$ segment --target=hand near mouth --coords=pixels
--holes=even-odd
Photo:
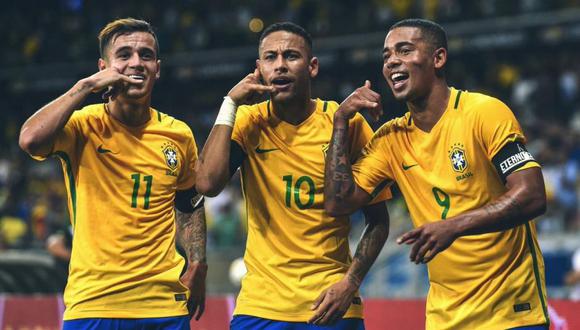
[[[229,91],[228,96],[238,105],[247,104],[251,104],[257,94],[261,95],[265,92],[275,93],[276,91],[275,87],[263,85],[260,80],[260,71],[256,68],[253,73],[249,74],[245,77]]]
[[[91,89],[92,92],[96,93],[102,90],[107,87],[115,85],[119,83],[126,83],[136,85],[142,85],[144,79],[137,79],[133,76],[130,76],[119,73],[116,68],[107,68],[96,73],[85,79],[85,83],[87,83]]]
[[[335,115],[336,116],[341,116],[345,119],[351,119],[355,114],[363,109],[368,109],[373,120],[377,121],[383,113],[382,106],[381,95],[371,89],[371,84],[369,80],[366,80],[364,85],[358,88],[345,99],[340,105]]]

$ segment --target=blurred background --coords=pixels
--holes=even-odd
[[[37,109],[66,91],[78,80],[96,72],[98,55],[97,34],[108,21],[129,16],[148,20],[155,27],[160,43],[162,66],[161,77],[154,90],[153,107],[190,124],[201,151],[223,97],[243,77],[255,67],[258,38],[264,27],[279,21],[292,21],[306,28],[314,37],[314,54],[320,58],[320,73],[314,84],[314,96],[340,102],[368,78],[382,95],[385,113],[378,125],[405,112],[405,105],[394,101],[381,74],[383,40],[390,25],[403,18],[422,17],[438,21],[448,32],[450,56],[447,69],[448,83],[456,88],[483,92],[501,99],[511,107],[522,125],[528,140],[528,149],[542,165],[549,201],[548,212],[536,221],[545,258],[548,294],[552,298],[567,299],[580,289],[575,283],[573,255],[580,247],[579,183],[580,145],[580,0],[428,0],[316,1],[312,0],[268,1],[146,1],[22,0],[4,4],[0,16],[0,28],[4,36],[0,62],[0,292],[11,294],[59,293],[66,279],[66,246],[71,242],[61,166],[58,161],[35,162],[19,149],[17,143],[20,126]],[[210,295],[234,294],[238,288],[228,277],[231,262],[244,254],[246,228],[238,177],[223,193],[207,202],[209,266],[208,289]],[[408,263],[408,250],[395,245],[394,238],[412,227],[404,202],[398,192],[389,204],[392,235],[362,286],[362,296],[380,298],[423,298],[428,288],[426,268]],[[352,216],[351,244],[353,252],[364,225],[361,215]],[[101,102],[99,95],[94,95],[87,103]]]

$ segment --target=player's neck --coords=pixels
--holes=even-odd
[[[430,132],[444,113],[448,105],[450,94],[450,90],[446,83],[441,83],[435,85],[425,97],[408,102],[407,104],[412,116],[415,126],[426,132]]]
[[[273,109],[276,116],[280,119],[293,125],[298,125],[304,121],[315,111],[316,107],[316,102],[309,97],[295,102],[276,102],[272,99]]]
[[[137,127],[142,125],[146,123],[150,120],[150,102],[122,102],[117,99],[107,103],[107,108],[111,116],[123,124],[127,126]]]

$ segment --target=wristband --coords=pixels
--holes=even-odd
[[[233,100],[229,96],[225,96],[219,111],[214,125],[226,125],[232,127],[234,126],[236,115],[237,106]]]

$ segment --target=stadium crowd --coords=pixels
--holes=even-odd
[[[579,4],[578,0],[555,0],[551,1],[531,0],[512,1],[490,0],[467,1],[463,0],[437,0],[417,1],[413,0],[331,1],[298,0],[288,1],[242,1],[222,0],[218,1],[176,0],[159,2],[123,1],[49,0],[35,3],[33,11],[27,1],[13,2],[5,6],[0,14],[0,28],[7,33],[4,50],[1,55],[3,66],[24,65],[34,63],[45,63],[64,62],[90,58],[96,54],[93,45],[94,38],[103,22],[110,18],[132,16],[140,16],[154,23],[157,29],[163,52],[170,53],[204,49],[244,46],[255,41],[255,34],[246,28],[252,17],[265,17],[269,22],[282,21],[292,21],[304,27],[315,36],[323,37],[382,30],[399,19],[407,17],[422,17],[445,23],[540,12],[569,8]]]
[[[345,34],[381,32],[400,17],[423,16],[444,23],[572,8],[580,5],[580,1],[498,1],[431,0],[422,2],[410,1],[375,0],[363,4],[353,1],[287,1],[256,2],[217,1],[127,2],[113,5],[113,1],[87,2],[80,0],[51,0],[38,3],[31,15],[27,2],[13,3],[0,13],[0,27],[9,33],[1,57],[0,74],[15,76],[0,83],[2,96],[0,118],[3,128],[0,132],[0,249],[41,249],[51,233],[67,230],[68,222],[66,199],[60,166],[56,160],[42,163],[34,162],[17,147],[18,129],[26,118],[45,101],[59,94],[55,91],[23,90],[18,85],[18,72],[8,68],[49,66],[54,63],[75,63],[95,56],[94,38],[103,22],[115,17],[138,16],[151,21],[158,30],[162,54],[186,53],[198,50],[254,45],[258,35],[248,29],[248,22],[254,17],[263,17],[265,25],[275,21],[288,20],[304,25],[317,38],[337,36]],[[580,67],[576,60],[580,54],[579,47],[532,46],[500,50],[490,48],[480,52],[468,51],[452,54],[454,64],[448,74],[449,84],[458,88],[486,92],[507,102],[520,121],[528,138],[528,148],[543,167],[549,203],[548,212],[537,222],[540,234],[580,232],[580,218],[578,211],[580,184]],[[162,80],[152,103],[163,111],[185,121],[192,126],[200,150],[211,128],[217,107],[231,82],[228,77],[211,82],[216,97],[192,93],[193,97],[170,98],[177,91],[189,91],[188,81],[172,81],[171,76]],[[314,83],[314,95],[324,95],[341,102],[364,79],[372,79],[385,99],[385,114],[380,123],[405,112],[404,105],[395,102],[378,74],[380,59],[378,50],[376,59],[356,66],[342,58],[327,67],[321,59],[321,75]],[[244,242],[244,210],[239,184],[233,183],[224,193],[208,202],[208,249],[240,247]],[[405,212],[391,211],[394,236],[399,225],[410,226]],[[389,207],[404,208],[399,194]],[[216,100],[200,102],[197,97]]]

